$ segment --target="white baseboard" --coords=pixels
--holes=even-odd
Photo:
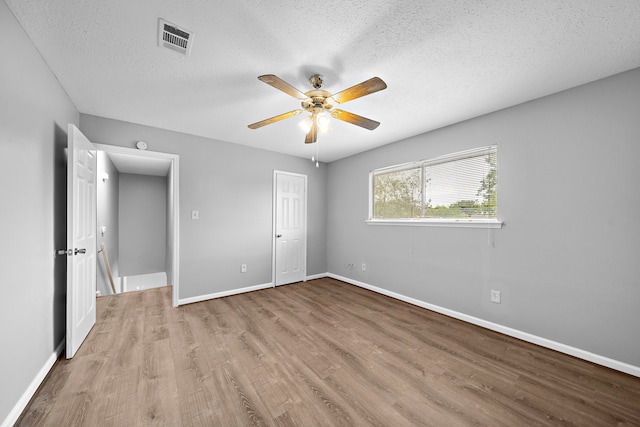
[[[436,312],[516,338],[585,360],[616,370],[638,377],[640,377],[640,367],[629,364],[596,354],[590,352],[515,329],[491,322],[452,310],[409,297],[352,279],[334,274],[328,273],[326,276],[388,296]]]
[[[322,274],[318,274],[307,276],[306,275],[305,281],[311,280],[318,279],[326,277],[329,277],[329,273],[320,273]]]
[[[273,283],[266,283],[264,284],[258,285],[215,293],[193,297],[186,298],[178,300],[178,305],[182,305],[199,302],[207,300],[229,296],[249,292],[265,289],[273,287]]]
[[[66,341],[64,337],[54,351],[49,357],[29,385],[11,411],[0,425],[0,427],[12,427],[24,410],[32,398],[62,352],[65,348]]]
[[[235,295],[238,294],[260,290],[274,287],[273,283],[271,282],[269,283],[231,290],[199,296],[186,298],[178,300],[178,305],[182,305],[204,301],[212,299]],[[315,274],[317,275],[306,276],[305,281],[310,280],[318,279],[320,278],[329,277],[329,273]]]

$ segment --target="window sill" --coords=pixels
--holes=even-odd
[[[393,219],[387,220],[379,219],[365,220],[367,225],[415,226],[442,227],[473,228],[502,228],[503,222],[497,220],[491,219],[484,220],[480,219],[469,220],[459,219],[409,219],[403,220]]]

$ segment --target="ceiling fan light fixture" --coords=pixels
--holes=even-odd
[[[313,124],[313,120],[312,117],[307,117],[299,123],[300,128],[302,129],[305,134],[309,132]]]
[[[331,118],[330,114],[325,111],[324,111],[317,114],[316,115],[316,123],[320,132],[325,133],[329,132],[330,126],[330,118]]]

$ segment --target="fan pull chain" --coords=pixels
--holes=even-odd
[[[316,162],[315,163],[316,168],[319,168],[319,148],[317,140],[315,143],[316,152],[315,155],[312,155],[311,160],[312,162]]]

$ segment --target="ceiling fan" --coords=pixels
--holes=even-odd
[[[313,143],[317,141],[318,131],[324,132],[328,130],[331,117],[371,130],[377,128],[381,123],[340,109],[331,109],[337,104],[343,104],[347,102],[376,92],[387,88],[386,83],[377,76],[335,94],[321,89],[323,79],[321,75],[315,74],[309,80],[315,89],[304,93],[300,91],[275,75],[269,74],[257,77],[261,81],[301,101],[302,108],[291,111],[248,125],[249,128],[254,129],[298,115],[306,111],[312,114],[300,124],[306,132],[305,143]]]

